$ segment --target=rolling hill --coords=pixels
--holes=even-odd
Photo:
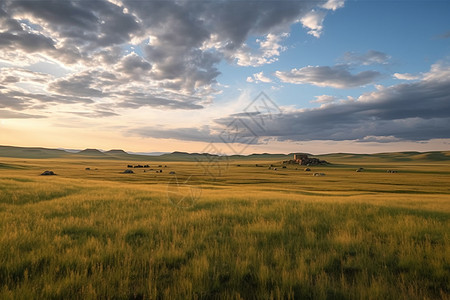
[[[76,152],[57,149],[51,149],[39,147],[26,147],[0,146],[0,157],[38,159],[55,158],[80,159],[104,159],[119,160],[142,161],[197,161],[214,160],[220,158],[216,155],[205,153],[190,153],[178,151],[159,155],[150,155],[130,154],[123,150],[119,149],[115,149],[107,151],[102,151],[90,148]],[[367,162],[400,162],[404,161],[431,162],[446,161],[450,160],[450,151],[433,151],[431,152],[399,152],[368,154],[337,153],[322,155],[310,155],[320,159],[328,161],[332,163],[341,161],[354,162],[363,160]],[[270,160],[277,161],[287,160],[292,158],[294,154],[275,154],[263,153],[261,154],[239,155],[232,155],[222,159],[237,161],[241,160],[266,161]]]
[[[0,157],[23,158],[34,158],[38,159],[41,158],[61,158],[71,154],[66,151],[57,149],[51,149],[36,147],[22,147],[4,146],[0,146]]]

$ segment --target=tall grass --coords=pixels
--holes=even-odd
[[[203,192],[192,207],[182,208],[174,206],[167,198],[168,173],[119,175],[120,166],[100,166],[97,173],[77,177],[85,172],[78,166],[55,160],[53,168],[61,167],[58,176],[40,177],[32,165],[27,171],[0,171],[0,298],[9,299],[245,299],[448,299],[450,294],[450,191],[448,186],[450,175],[443,170],[439,176],[422,175],[414,166],[400,174],[384,174],[369,171],[356,175],[351,167],[325,168],[326,178],[315,178],[293,168],[277,173],[244,165],[213,181],[208,181],[194,165],[187,163],[170,166],[180,175],[194,173]],[[45,160],[45,167],[53,163]]]

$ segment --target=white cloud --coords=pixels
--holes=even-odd
[[[393,77],[397,79],[404,80],[416,80],[420,78],[420,76],[407,73],[394,73]]]
[[[300,21],[304,27],[309,29],[308,34],[312,35],[317,38],[321,36],[323,28],[323,23],[325,16],[326,15],[324,11],[313,10],[307,14],[300,19]]]
[[[318,96],[315,96],[316,99],[315,100],[311,100],[310,103],[314,103],[327,104],[335,102],[337,99],[337,97],[329,95],[322,95]]]
[[[423,79],[427,81],[429,81],[448,82],[450,77],[450,63],[446,61],[442,61],[432,65],[430,71],[424,74]]]
[[[253,74],[253,79],[252,77],[248,77],[247,80],[247,82],[254,82],[256,83],[261,82],[268,83],[272,82],[272,80],[264,75],[262,70],[261,72]]]
[[[255,67],[264,65],[272,63],[278,60],[278,56],[287,48],[281,45],[282,40],[290,35],[286,33],[275,35],[277,34],[270,34],[266,35],[264,39],[257,39],[256,41],[259,46],[259,50],[255,50],[249,47],[245,44],[240,48],[233,53],[230,54],[231,58],[236,60],[236,64],[240,66],[251,66]]]
[[[262,56],[265,57],[270,57],[279,56],[282,51],[286,50],[286,47],[280,45],[280,42],[284,39],[288,37],[290,35],[287,33],[283,33],[278,35],[274,34],[268,34],[265,39],[261,40],[258,39],[257,42],[260,46],[260,50],[261,50],[263,54]]]
[[[325,4],[321,5],[323,6],[321,7],[329,10],[333,10],[334,11],[340,8],[344,7],[345,1],[346,0],[328,0]]]

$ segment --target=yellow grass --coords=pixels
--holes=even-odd
[[[0,299],[209,299],[213,298],[236,299],[448,299],[450,291],[450,167],[448,163],[396,162],[386,165],[361,161],[353,164],[341,160],[339,165],[312,167],[313,172],[304,172],[302,167],[290,165],[285,169],[269,170],[268,166],[278,162],[222,162],[221,176],[210,177],[198,163],[162,162],[148,162],[154,170],[134,169],[135,174],[121,174],[129,162],[97,160],[32,160],[3,158],[0,165]],[[53,170],[58,176],[38,176],[45,170]],[[217,175],[216,166],[210,165],[206,171]],[[326,173],[325,177],[313,177],[314,172]],[[385,169],[396,169],[400,173],[388,174]],[[365,172],[354,172],[358,167],[365,167]]]

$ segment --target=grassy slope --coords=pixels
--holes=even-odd
[[[226,297],[231,298],[299,298],[303,299],[348,298],[425,299],[448,298],[450,294],[450,163],[446,161],[433,161],[434,155],[412,153],[365,156],[330,155],[322,157],[334,163],[330,166],[313,167],[313,172],[326,172],[326,177],[315,177],[301,168],[293,166],[275,171],[267,169],[270,164],[277,164],[277,160],[245,161],[239,160],[229,161],[218,166],[186,162],[149,162],[153,170],[136,169],[136,174],[121,174],[128,162],[108,159],[25,159],[3,158],[0,169],[0,298],[166,298],[177,299]],[[172,205],[192,190],[193,186],[201,196],[187,209]],[[168,172],[175,171],[180,183],[188,179],[188,185],[173,189],[174,176]],[[45,169],[54,170],[57,176],[37,176]],[[167,165],[162,174],[154,172],[160,164]],[[386,168],[400,170],[397,174],[385,173]],[[355,173],[357,167],[365,167],[365,172]]]

